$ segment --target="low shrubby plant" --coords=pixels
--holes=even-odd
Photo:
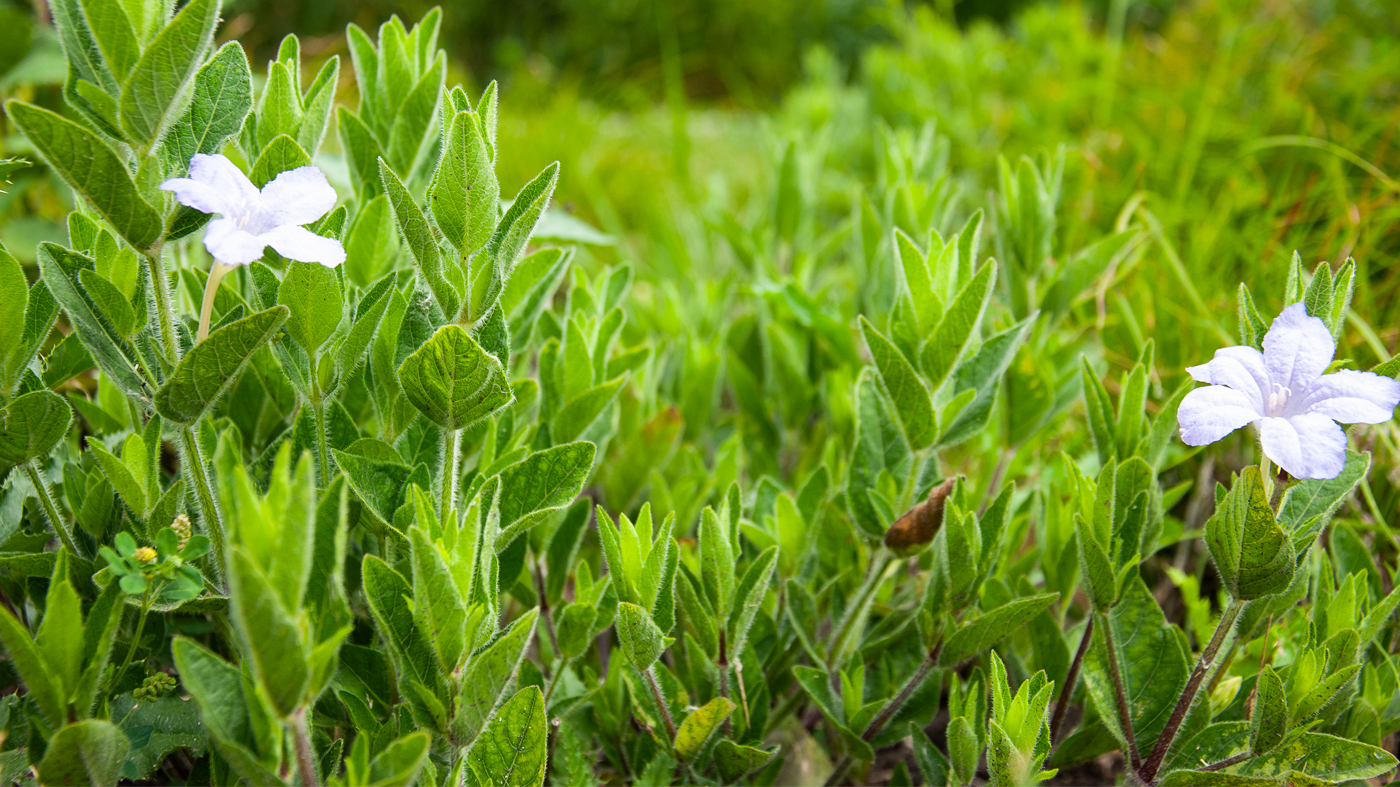
[[[562,171],[553,163],[504,200],[497,159],[523,155],[499,129],[499,92],[448,86],[435,9],[410,29],[394,17],[374,35],[348,28],[359,105],[335,105],[338,58],[305,75],[298,38],[289,35],[257,88],[239,43],[214,46],[218,1],[54,0],[52,10],[67,61],[66,114],[11,100],[6,114],[77,198],[65,242],[39,245],[36,277],[0,249],[0,640],[8,657],[0,706],[0,780],[27,783],[491,785],[889,783],[1033,785],[1118,751],[1122,780],[1150,785],[1347,783],[1393,774],[1400,714],[1393,534],[1370,486],[1371,446],[1400,401],[1400,360],[1362,372],[1333,356],[1349,322],[1357,265],[1293,265],[1272,320],[1241,284],[1236,345],[1187,370],[1159,367],[1150,335],[1107,377],[1086,320],[1120,271],[1141,263],[1154,218],[1128,210],[1112,232],[1078,245],[1057,232],[1066,152],[998,163],[997,191],[980,210],[965,200],[936,129],[880,131],[880,161],[832,227],[806,185],[811,159],[798,142],[781,145],[763,208],[708,217],[736,264],[721,286],[608,265],[586,248],[603,236],[550,204]],[[1262,441],[1256,465],[1251,443],[1227,436],[1252,424]]]

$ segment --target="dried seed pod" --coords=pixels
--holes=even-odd
[[[951,493],[955,484],[955,479],[949,479],[930,490],[927,499],[917,504],[897,520],[886,533],[884,539],[885,546],[897,555],[905,557],[919,553],[933,540],[943,522],[946,499]]]

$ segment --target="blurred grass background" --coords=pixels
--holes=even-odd
[[[633,262],[641,278],[665,287],[690,279],[719,282],[740,263],[726,219],[749,226],[770,210],[783,145],[796,143],[808,219],[818,235],[850,220],[853,201],[875,180],[883,124],[910,138],[930,121],[947,141],[948,173],[967,208],[989,205],[998,160],[1066,148],[1057,248],[1078,248],[1134,217],[1148,217],[1154,241],[1133,272],[1100,295],[1088,317],[1125,359],[1150,335],[1158,335],[1158,363],[1177,367],[1198,360],[1232,330],[1235,287],[1244,279],[1265,303],[1277,296],[1290,254],[1298,249],[1307,265],[1356,257],[1361,274],[1350,354],[1362,369],[1395,353],[1397,338],[1400,142],[1392,137],[1400,111],[1400,6],[1391,0],[930,0],[924,3],[875,0],[525,0],[517,4],[448,3],[441,36],[457,80],[478,89],[494,78],[502,85],[502,192],[510,193],[550,160],[564,163],[557,204],[623,240],[615,247],[590,247],[593,260]],[[356,101],[343,35],[349,21],[371,29],[395,12],[412,22],[431,6],[426,0],[229,0],[220,37],[241,39],[259,71],[286,32],[297,31],[310,60],[342,56],[342,103]],[[57,108],[64,66],[41,1],[0,0],[0,97],[21,97]],[[39,166],[18,171],[0,199],[0,236],[21,259],[32,258],[35,242],[60,236],[69,193]],[[11,127],[2,126],[0,156],[29,153]],[[858,309],[848,297],[828,296],[848,316]],[[827,286],[852,286],[850,271],[828,277]],[[832,245],[831,269],[842,267],[844,246]]]

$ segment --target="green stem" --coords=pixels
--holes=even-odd
[[[836,658],[844,648],[846,640],[850,635],[855,624],[869,606],[870,602],[884,577],[885,571],[893,558],[881,545],[871,557],[866,576],[853,601],[847,608],[831,640],[828,650],[826,667],[829,672],[834,671]]]
[[[314,371],[315,364],[313,361],[312,386],[312,393],[315,400],[311,404],[315,425],[317,444],[318,476],[320,488],[324,488],[329,485],[332,473],[329,458],[327,438],[328,428],[325,410],[325,402],[321,396]]]
[[[1086,655],[1092,636],[1094,619],[1091,614],[1085,622],[1085,629],[1068,673],[1053,715],[1050,729],[1052,743],[1058,743],[1065,716],[1076,686],[1083,661]]]
[[[936,665],[941,649],[941,643],[931,650],[915,672],[896,695],[865,728],[861,735],[861,739],[868,743],[873,741],[925,680]],[[845,754],[825,783],[826,787],[834,787],[844,780],[854,763],[854,758],[849,754]]]
[[[76,548],[71,531],[61,518],[56,505],[46,484],[33,461],[24,464],[26,473],[40,502],[44,513],[64,547],[72,555],[77,557],[81,555]]]
[[[1247,603],[1233,599],[1222,614],[1212,638],[1203,651],[1165,727],[1151,753],[1138,772],[1140,780],[1147,785],[1152,784],[1185,717],[1195,699],[1203,679],[1215,662],[1218,652],[1235,625]]]
[[[460,436],[458,430],[443,430],[444,452],[442,466],[440,518],[446,528],[450,512],[455,504],[459,474],[458,467],[460,456]]]
[[[201,449],[194,431],[197,426],[186,426],[180,430],[182,453],[182,471],[187,469],[194,485],[202,522],[212,543],[212,552],[216,574],[215,581],[220,588],[224,588],[225,566],[225,537],[216,502],[210,483]]]
[[[144,630],[150,607],[151,589],[149,584],[142,597],[141,607],[137,625],[123,662],[121,666],[114,675],[112,686],[115,689],[131,663],[136,649]]]
[[[168,279],[159,246],[148,251],[147,256],[149,264],[160,329],[161,345],[167,362],[173,366],[178,360],[179,354],[175,337],[173,311],[171,304]]]

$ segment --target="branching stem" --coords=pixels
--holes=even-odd
[[[1089,646],[1092,640],[1094,619],[1092,615],[1086,620],[1084,631],[1064,683],[1053,715],[1050,729],[1052,743],[1057,744],[1061,738],[1061,732],[1067,710],[1076,687],[1081,667]]]
[[[1132,718],[1125,691],[1110,622],[1107,618],[1107,613],[1096,613],[1102,618],[1100,625],[1105,641],[1108,664],[1114,688],[1120,724],[1128,745],[1132,768],[1136,771],[1140,768],[1141,762],[1132,725]]]

